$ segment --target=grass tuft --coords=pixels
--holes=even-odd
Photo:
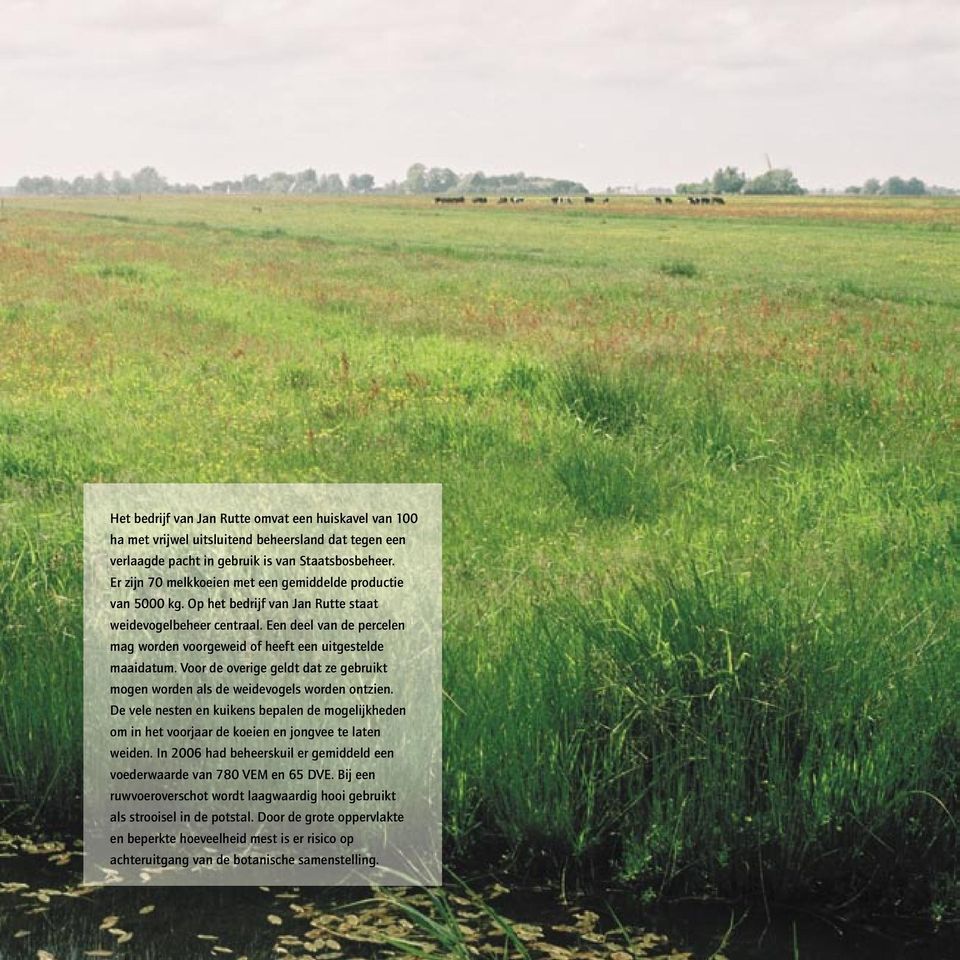
[[[668,260],[660,263],[658,267],[658,272],[666,276],[681,278],[693,278],[699,275],[700,271],[694,262],[687,260]]]

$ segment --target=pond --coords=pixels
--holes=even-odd
[[[911,960],[955,960],[960,954],[960,937],[956,930],[887,923],[882,926],[846,923],[811,912],[777,910],[692,901],[645,907],[627,891],[572,896],[554,888],[510,888],[494,881],[449,883],[443,890],[343,888],[175,887],[114,888],[81,884],[82,849],[78,841],[39,841],[0,832],[0,960],[78,960],[93,956],[152,960],[189,960],[213,957],[254,960],[280,957],[343,960],[390,956],[449,956],[464,960],[484,957],[559,960],[766,960],[797,958],[821,960]]]

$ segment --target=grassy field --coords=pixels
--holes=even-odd
[[[448,851],[458,860],[507,854],[545,874],[570,870],[633,882],[648,897],[681,891],[889,902],[942,915],[960,903],[957,824],[960,730],[960,202],[943,200],[735,199],[718,209],[615,199],[608,205],[441,208],[419,200],[299,200],[210,198],[6,201],[0,244],[0,796],[48,824],[78,823],[82,640],[82,482],[443,482],[445,514],[445,823]]]

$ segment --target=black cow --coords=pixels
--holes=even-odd
[[[594,197],[590,196],[585,196],[584,199],[584,203],[587,204],[593,204],[595,201]]]

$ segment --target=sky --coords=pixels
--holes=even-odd
[[[728,163],[755,175],[771,164],[792,169],[807,188],[861,183],[868,177],[917,176],[931,184],[960,187],[960,2],[956,0],[744,0],[738,4],[708,0],[311,0],[0,0],[0,184],[13,184],[22,175],[76,176],[153,166],[172,181],[201,183],[280,170],[375,174],[378,183],[402,178],[412,162],[490,174],[513,172],[578,179],[594,190],[616,185],[663,186],[700,179]]]

